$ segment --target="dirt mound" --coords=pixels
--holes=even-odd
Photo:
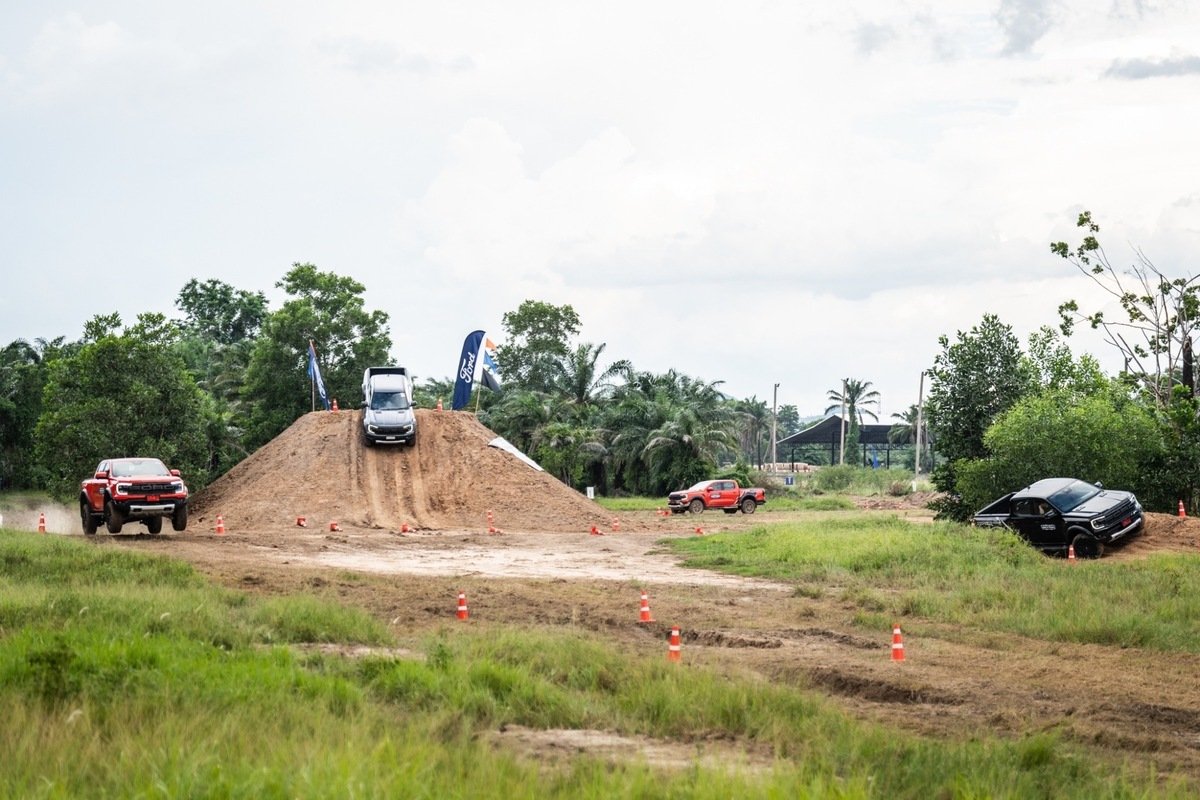
[[[361,433],[361,411],[315,412],[301,417],[294,424],[197,495],[192,502],[193,516],[203,522],[221,513],[228,527],[242,529],[295,525],[296,516],[306,516],[310,527],[325,526],[334,519],[342,526],[398,530],[404,525],[423,530],[487,530],[487,511],[492,509],[497,529],[587,532],[592,525],[608,526],[613,515],[545,472],[537,471],[510,454],[487,444],[496,436],[468,412],[417,410],[419,435],[415,446],[365,447]]]
[[[1114,547],[1110,552],[1114,555],[1139,557],[1160,553],[1169,553],[1200,552],[1200,518],[1190,517],[1181,517],[1160,513],[1146,513],[1144,529],[1131,539]]]

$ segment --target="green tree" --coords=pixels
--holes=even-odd
[[[958,486],[963,505],[976,510],[1002,495],[1046,477],[1074,477],[1115,487],[1133,489],[1143,495],[1148,488],[1146,467],[1162,452],[1159,428],[1150,410],[1130,400],[1118,386],[1086,397],[1070,389],[1053,389],[1021,399],[995,419],[983,438],[990,457],[958,462]]]
[[[985,433],[996,417],[1032,390],[1035,384],[1029,364],[1011,327],[1002,323],[995,315],[985,314],[981,322],[966,333],[959,331],[954,342],[944,335],[938,338],[941,349],[929,371],[931,383],[927,404],[929,429],[940,453],[946,460],[933,471],[934,484],[948,496],[938,507],[939,515],[965,520],[973,510],[956,497],[958,493],[955,463],[964,460],[986,458]]]
[[[201,488],[206,481],[208,454],[204,398],[174,348],[173,328],[159,315],[142,315],[136,324],[120,334],[101,333],[113,318],[93,318],[89,329],[100,336],[82,345],[77,352],[50,361],[42,411],[35,428],[36,455],[45,488],[61,499],[70,499],[78,489],[78,483],[102,458],[126,456],[153,456],[182,471],[193,489]]]
[[[329,395],[348,407],[361,400],[361,376],[367,366],[386,364],[391,343],[387,329],[387,313],[366,310],[362,295],[366,287],[351,278],[320,271],[312,264],[297,264],[276,285],[292,297],[278,310],[268,315],[254,346],[246,372],[243,395],[248,404],[247,445],[252,449],[270,440],[312,407],[307,365],[309,341],[313,342],[318,356],[318,363]]]
[[[840,415],[844,409],[849,425],[845,439],[846,446],[856,452],[861,429],[867,416],[876,421],[879,417],[868,406],[879,406],[880,399],[879,393],[871,388],[872,382],[849,378],[844,381],[843,389],[829,389],[827,396],[831,403],[824,412],[827,416],[836,410]]]
[[[1139,250],[1135,250],[1135,263],[1119,270],[1109,260],[1095,235],[1101,230],[1087,210],[1078,215],[1076,224],[1085,234],[1075,249],[1063,241],[1051,243],[1051,251],[1068,261],[1121,306],[1125,319],[1109,319],[1102,311],[1082,312],[1075,300],[1069,300],[1058,307],[1063,335],[1069,335],[1078,321],[1104,333],[1107,342],[1121,353],[1125,363],[1124,370],[1138,381],[1160,410],[1165,410],[1173,398],[1173,386],[1183,384],[1194,394],[1192,351],[1197,325],[1200,321],[1200,274],[1173,278],[1158,268]]]
[[[605,343],[598,344],[580,343],[574,350],[570,350],[553,362],[551,385],[554,391],[565,398],[566,402],[576,411],[576,416],[582,418],[597,403],[608,397],[614,388],[614,379],[625,374],[632,368],[628,361],[620,360],[602,369],[598,366],[598,362],[606,347]]]
[[[74,349],[65,345],[63,336],[50,341],[39,338],[30,343],[22,339],[15,340],[0,351],[0,487],[33,487],[39,482],[35,474],[34,447],[34,433],[37,421],[42,411],[43,391],[47,379],[49,363]]]
[[[732,407],[737,423],[737,434],[739,442],[739,457],[761,469],[766,457],[770,453],[771,411],[764,400],[760,401],[755,395],[747,399],[732,401]]]
[[[578,315],[571,305],[556,306],[542,301],[526,300],[515,311],[507,312],[501,317],[507,340],[497,346],[497,358],[506,384],[544,392],[552,391],[560,360],[569,355],[571,338],[578,334],[580,323]]]
[[[177,296],[176,305],[185,315],[182,325],[185,331],[221,345],[230,345],[252,339],[257,335],[268,313],[267,299],[263,293],[236,289],[230,285],[214,278],[201,282],[193,278],[186,283]]]

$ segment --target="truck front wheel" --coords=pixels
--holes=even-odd
[[[747,515],[755,513],[757,507],[757,503],[755,499],[751,497],[745,497],[741,503],[741,509],[743,513]]]
[[[185,531],[188,520],[188,509],[186,505],[177,505],[172,515],[172,528],[176,531]]]
[[[107,500],[105,506],[105,521],[108,532],[112,534],[117,534],[121,532],[124,522],[124,516],[114,505],[111,500]]]
[[[156,535],[162,532],[163,518],[158,516],[146,519],[146,525],[148,532],[152,535]]]
[[[696,497],[695,499],[691,500],[688,507],[691,514],[701,514],[705,509],[704,501]]]

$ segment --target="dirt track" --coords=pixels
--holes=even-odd
[[[421,419],[421,441],[415,451],[366,450],[355,433],[356,413],[310,415],[198,497],[192,525],[185,534],[97,538],[97,544],[126,546],[185,558],[223,584],[262,593],[309,591],[334,595],[391,622],[404,640],[452,623],[456,594],[467,592],[474,625],[576,626],[599,632],[621,648],[652,654],[665,651],[663,637],[672,623],[683,627],[685,661],[750,671],[768,679],[813,687],[854,714],[937,737],[965,739],[986,731],[1008,737],[1053,730],[1094,747],[1106,758],[1185,772],[1200,781],[1200,656],[1009,638],[998,640],[925,620],[905,620],[906,663],[890,662],[891,630],[865,631],[854,624],[856,608],[831,589],[819,600],[797,596],[786,586],[681,568],[655,545],[660,538],[693,535],[698,521],[709,533],[789,518],[784,512],[663,518],[649,513],[620,516],[618,533],[603,508],[486,444],[490,434],[469,415],[427,412]],[[1097,562],[1081,562],[1066,568],[1088,569],[1161,551],[1198,552],[1200,521],[1151,514],[1145,534]],[[926,513],[897,499],[864,501],[881,511],[921,519]],[[649,590],[656,624],[636,624],[639,592]],[[214,514],[221,512],[230,532],[218,538],[212,530]],[[487,509],[503,533],[487,534]],[[307,464],[303,486],[287,479]],[[301,512],[309,518],[308,529],[294,526]],[[421,529],[401,534],[404,523]],[[344,530],[327,530],[334,518]],[[593,524],[606,535],[588,535]]]

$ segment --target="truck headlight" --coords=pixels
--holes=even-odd
[[[116,486],[116,490],[117,494],[127,494],[130,492],[131,486],[130,484],[126,484],[118,483]]]

